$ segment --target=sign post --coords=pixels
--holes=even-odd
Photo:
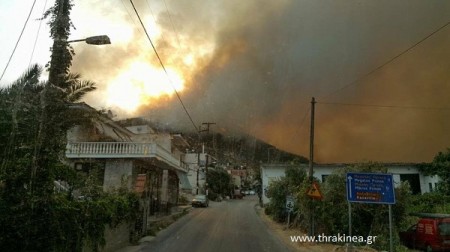
[[[350,202],[364,203],[385,204],[389,204],[389,218],[390,240],[390,251],[393,252],[392,221],[392,214],[391,205],[395,203],[395,194],[392,174],[374,173],[354,173],[350,172],[346,174],[347,186],[347,199],[349,203],[349,212],[350,234],[351,232],[351,210]]]
[[[285,206],[288,213],[287,229],[288,227],[289,229],[290,221],[290,215],[293,210],[294,206],[294,198],[291,196],[286,196],[286,206]]]

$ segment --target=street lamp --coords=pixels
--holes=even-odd
[[[95,45],[100,45],[111,44],[110,38],[106,35],[101,35],[99,36],[92,36],[84,39],[72,40],[66,42],[69,43],[76,42],[80,42],[84,41],[88,44]]]

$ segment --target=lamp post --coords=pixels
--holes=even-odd
[[[68,41],[67,39],[54,39],[49,69],[48,85],[45,85],[40,95],[40,102],[41,112],[39,126],[37,136],[37,143],[34,152],[33,162],[31,174],[30,185],[32,185],[38,167],[43,167],[48,166],[46,163],[46,155],[41,155],[42,146],[50,145],[49,143],[55,140],[50,140],[52,133],[45,131],[45,124],[50,125],[55,125],[58,120],[61,120],[53,113],[49,112],[49,102],[55,99],[54,95],[50,94],[52,91],[59,90],[53,87],[59,87],[63,82],[65,76],[68,72],[69,66],[70,68],[73,53],[70,49],[69,43],[73,42],[86,41],[87,44],[100,45],[107,44],[111,44],[109,37],[105,35],[97,36],[89,37],[85,39]],[[67,38],[67,36],[58,36],[60,37]],[[53,106],[54,110],[57,106]]]
[[[71,65],[72,57],[74,54],[73,50],[70,46],[69,43],[85,41],[87,44],[94,45],[100,45],[111,44],[110,38],[104,34],[99,36],[94,36],[88,37],[84,39],[71,40],[67,40],[67,36],[58,38],[54,40],[49,70],[49,82],[57,86],[62,82],[63,78],[68,72]]]
[[[106,35],[102,35],[98,36],[94,36],[88,37],[84,39],[80,39],[67,41],[67,43],[77,42],[81,42],[84,41],[88,44],[93,45],[100,45],[111,44],[110,38]]]

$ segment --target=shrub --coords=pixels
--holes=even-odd
[[[314,214],[315,222],[315,233],[334,234],[348,234],[349,229],[348,222],[348,204],[346,196],[346,173],[350,171],[355,172],[380,172],[385,173],[387,169],[376,163],[365,163],[337,170],[332,175],[328,176],[325,182],[320,184],[321,190],[324,197],[322,201],[314,200],[313,202],[305,193],[310,183],[303,183],[303,187],[297,192],[297,203],[299,210],[302,214],[297,216],[296,222],[302,230],[309,230],[309,220],[310,214]],[[352,217],[352,234],[357,235],[366,236],[371,235],[378,236],[376,242],[372,246],[378,249],[387,249],[389,246],[389,229],[388,206],[386,205],[357,203],[351,203]],[[397,231],[404,220],[410,193],[409,188],[405,183],[395,189],[396,197],[396,204],[392,206],[394,225],[394,240],[398,241]],[[313,212],[309,209],[312,208]]]

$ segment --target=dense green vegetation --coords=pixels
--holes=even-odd
[[[40,118],[46,108],[41,106],[41,95],[48,83],[38,83],[41,70],[36,64],[28,70],[21,78],[8,87],[0,89],[0,153],[1,157],[0,176],[0,238],[0,251],[81,251],[84,246],[89,246],[94,250],[105,244],[104,233],[106,225],[114,226],[119,223],[133,220],[138,201],[137,196],[122,190],[112,193],[105,193],[91,177],[83,177],[65,164],[64,158],[65,144],[65,132],[76,122],[88,121],[91,115],[67,108],[64,104],[70,101],[73,93],[81,94],[85,85],[71,78],[67,91],[54,96],[47,96],[46,104],[52,107],[51,115],[56,117],[50,119],[54,124],[43,123]],[[81,194],[81,198],[74,197],[74,192]],[[65,190],[54,183],[66,185]]]
[[[49,82],[39,82],[42,69],[36,65],[27,70],[23,76],[9,86],[0,89],[0,227],[0,251],[82,251],[86,246],[95,251],[105,244],[104,233],[106,225],[113,226],[123,222],[130,222],[135,218],[134,211],[138,206],[137,196],[124,190],[106,194],[90,177],[82,177],[67,165],[65,158],[66,133],[73,125],[89,122],[96,113],[87,113],[70,106],[72,102],[77,102],[87,93],[95,89],[95,83],[81,80],[80,74],[69,73],[73,51],[66,41],[71,25],[69,14],[72,6],[70,1],[56,1],[54,6],[44,15],[50,19],[51,36],[55,41],[52,51],[52,57],[49,67]],[[76,198],[74,192],[81,196]]]
[[[207,182],[209,186],[209,189],[208,196],[210,200],[217,200],[219,196],[224,197],[222,196],[229,195],[233,187],[231,176],[224,169],[220,168],[209,168],[208,171]]]
[[[325,182],[319,184],[324,197],[323,200],[311,200],[305,193],[309,187],[310,183],[303,170],[299,168],[291,168],[286,170],[286,176],[274,182],[269,186],[268,195],[271,201],[265,208],[266,213],[270,215],[276,220],[281,222],[286,221],[287,213],[285,209],[286,195],[294,195],[297,200],[291,218],[294,227],[308,233],[310,227],[309,220],[312,213],[315,221],[314,234],[349,234],[348,217],[348,205],[346,197],[346,173],[350,171],[355,172],[378,172],[385,173],[386,169],[381,164],[373,163],[365,163],[337,170],[331,175],[326,178]],[[393,213],[393,225],[394,243],[397,250],[406,249],[399,243],[398,232],[406,229],[417,221],[417,217],[410,216],[411,213],[424,212],[431,212],[450,213],[450,195],[446,195],[443,190],[421,195],[411,195],[409,183],[403,183],[395,188],[396,202],[392,207]],[[389,245],[388,205],[351,203],[352,215],[352,234],[361,236],[376,235],[378,240],[371,246],[377,249],[387,250]],[[442,162],[441,158],[435,158],[435,162]],[[435,168],[435,163],[430,165]]]

